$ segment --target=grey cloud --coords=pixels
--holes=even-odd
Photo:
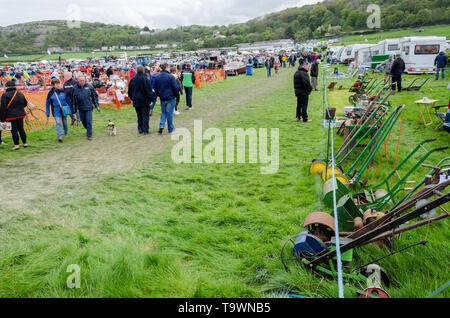
[[[317,0],[187,0],[131,0],[127,1],[121,0],[83,0],[59,2],[52,0],[17,0],[1,4],[0,11],[2,18],[0,22],[1,26],[40,20],[63,20],[68,18],[68,6],[72,4],[80,7],[81,21],[136,25],[141,27],[146,26],[159,29],[172,28],[178,25],[190,25],[194,24],[205,25],[226,25],[244,22],[250,19],[290,7],[320,2]],[[22,14],[9,14],[13,12],[19,12]]]

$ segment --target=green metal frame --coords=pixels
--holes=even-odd
[[[384,186],[388,193],[382,197],[375,200],[373,202],[360,205],[358,206],[363,210],[374,208],[372,209],[380,210],[387,204],[391,201],[395,204],[395,197],[402,189],[401,187],[407,182],[407,178],[434,152],[442,149],[442,147],[427,150],[423,145],[430,142],[435,141],[435,139],[428,139],[418,144],[398,166],[398,167],[385,177],[383,181],[376,185],[370,190],[369,189],[370,194]],[[411,158],[420,148],[426,152],[407,173],[402,177],[400,176],[399,171]],[[400,179],[396,184],[391,187],[389,184],[395,175]]]
[[[350,181],[351,184],[354,184],[358,182],[381,146],[382,145],[405,108],[405,105],[401,105],[403,106],[396,107],[389,116],[383,123],[372,138],[368,145],[366,146],[358,157],[351,166],[344,174],[345,175],[350,178],[354,170],[354,173]],[[359,168],[356,167],[360,164]]]

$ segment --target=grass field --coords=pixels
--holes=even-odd
[[[94,140],[87,142],[83,128],[69,128],[70,138],[58,145],[55,129],[28,134],[30,147],[16,152],[10,151],[11,139],[7,138],[8,146],[0,147],[1,203],[0,210],[0,297],[280,297],[290,292],[313,297],[337,297],[337,281],[314,274],[304,267],[293,264],[289,273],[284,272],[280,259],[280,250],[286,239],[302,231],[303,221],[309,212],[325,210],[320,198],[321,181],[308,173],[311,159],[325,157],[327,132],[322,123],[322,91],[312,93],[309,108],[312,124],[296,123],[292,78],[294,69],[281,69],[278,77],[267,79],[262,69],[255,70],[253,77],[239,76],[194,91],[194,110],[187,112],[181,107],[181,115],[175,118],[175,126],[192,129],[194,119],[203,119],[203,128],[216,127],[224,131],[228,127],[279,128],[279,171],[271,175],[261,175],[259,164],[173,164],[170,151],[174,143],[166,133],[160,136],[156,133],[159,116],[158,110],[151,119],[151,135],[138,136],[133,108],[118,111],[105,109],[94,115]],[[448,267],[450,259],[448,219],[404,234],[396,244],[396,249],[425,239],[429,241],[427,247],[416,247],[379,262],[390,274],[392,286],[386,290],[394,297],[425,297],[449,280]],[[400,143],[400,159],[422,139],[436,138],[435,146],[450,144],[449,134],[435,129],[436,122],[427,128],[417,121],[418,111],[413,101],[423,96],[448,101],[447,81],[431,81],[421,92],[403,92],[390,99],[394,105],[405,103],[407,107]],[[354,267],[389,253],[372,245],[356,249]],[[69,264],[79,264],[81,271],[81,289],[69,289],[66,284]],[[330,106],[343,107],[347,96],[342,90],[328,93]],[[388,150],[389,164],[394,165],[399,123],[393,131]],[[356,297],[356,290],[365,287],[346,281],[345,297]],[[106,126],[109,118],[118,124],[117,137],[107,137]],[[433,153],[427,163],[435,163],[447,153]],[[420,180],[429,169],[421,168],[410,179]],[[377,181],[390,170],[383,167],[377,177]],[[348,88],[353,80],[345,79],[339,81]],[[448,288],[439,297],[450,297]],[[336,137],[337,147],[343,138]],[[406,76],[405,82],[411,81],[412,76]]]
[[[446,26],[440,26],[422,27],[414,29],[407,29],[392,31],[387,31],[379,32],[371,34],[355,35],[347,36],[340,38],[339,42],[335,43],[335,45],[347,45],[359,43],[365,43],[365,39],[367,39],[369,43],[377,43],[382,40],[389,38],[401,38],[407,36],[448,36],[450,33],[450,26],[448,25]],[[414,30],[423,30],[423,32],[418,32]]]

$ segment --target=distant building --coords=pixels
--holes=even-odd
[[[214,33],[213,34],[214,38],[226,38],[226,37],[225,35],[221,35],[220,32],[221,31],[216,30],[212,32]]]
[[[102,46],[101,49],[103,51],[108,51],[108,46]]]
[[[48,50],[49,51],[52,53],[58,53],[63,52],[63,49],[59,47],[49,47]]]
[[[170,46],[167,44],[158,44],[156,45],[155,46],[156,49],[168,48]]]

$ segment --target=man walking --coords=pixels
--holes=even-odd
[[[183,86],[186,94],[186,103],[187,107],[186,110],[189,110],[193,109],[192,104],[193,87],[195,82],[195,72],[191,69],[191,65],[189,62],[186,66],[186,70],[183,71],[181,77],[181,81]]]
[[[70,115],[71,119],[71,125],[74,125],[75,121],[77,122],[77,126],[80,126],[80,118],[79,113],[77,109],[75,109],[72,97],[72,93],[73,87],[78,83],[74,78],[73,80],[73,76],[72,72],[65,72],[64,75],[65,83],[64,81],[63,89],[66,96],[70,97],[71,106],[72,110],[72,114]]]
[[[173,124],[173,115],[177,97],[179,96],[179,87],[175,79],[175,77],[170,74],[170,67],[167,63],[163,63],[161,66],[162,71],[159,75],[155,80],[155,91],[157,95],[160,99],[161,105],[161,118],[160,123],[159,134],[162,134],[166,120],[168,125],[168,132],[171,133],[173,132],[175,128]]]
[[[392,65],[391,69],[392,83],[392,90],[395,90],[395,86],[397,86],[398,93],[399,92],[401,92],[401,88],[402,74],[405,70],[405,64],[403,60],[400,56],[400,54],[396,54],[396,58]]]
[[[294,75],[294,84],[295,94],[297,98],[297,109],[296,120],[299,121],[303,118],[303,122],[312,122],[308,118],[307,109],[309,96],[312,90],[312,88],[308,74],[310,68],[310,64],[305,62],[305,63],[300,65],[298,69]]]
[[[271,77],[271,70],[272,66],[271,65],[271,61],[269,57],[267,57],[265,61],[265,65],[267,72],[267,77]]]
[[[145,135],[149,134],[149,124],[150,104],[152,103],[154,95],[152,89],[151,79],[143,72],[145,71],[143,66],[137,66],[137,74],[130,80],[128,90],[128,95],[133,102],[133,105],[137,114],[138,128],[138,132]]]
[[[75,109],[78,109],[80,119],[84,127],[87,131],[87,139],[90,140],[92,139],[92,112],[94,106],[100,113],[100,107],[98,101],[98,95],[94,88],[91,84],[87,83],[85,75],[81,75],[78,79],[78,83],[75,84],[72,90],[72,98],[73,104]]]
[[[311,83],[312,87],[316,92],[318,89],[318,80],[319,68],[320,60],[318,59],[311,64],[310,74],[311,76]]]
[[[441,69],[442,79],[446,78],[445,77],[444,70],[445,68],[448,63],[448,58],[446,54],[442,51],[436,56],[434,63],[434,64],[436,67],[436,80],[439,80],[439,72]]]
[[[391,71],[393,63],[393,59],[392,56],[389,56],[389,59],[384,61],[378,65],[377,65],[376,69],[380,68],[380,67],[384,66],[384,86],[388,80],[389,84],[391,81]]]

